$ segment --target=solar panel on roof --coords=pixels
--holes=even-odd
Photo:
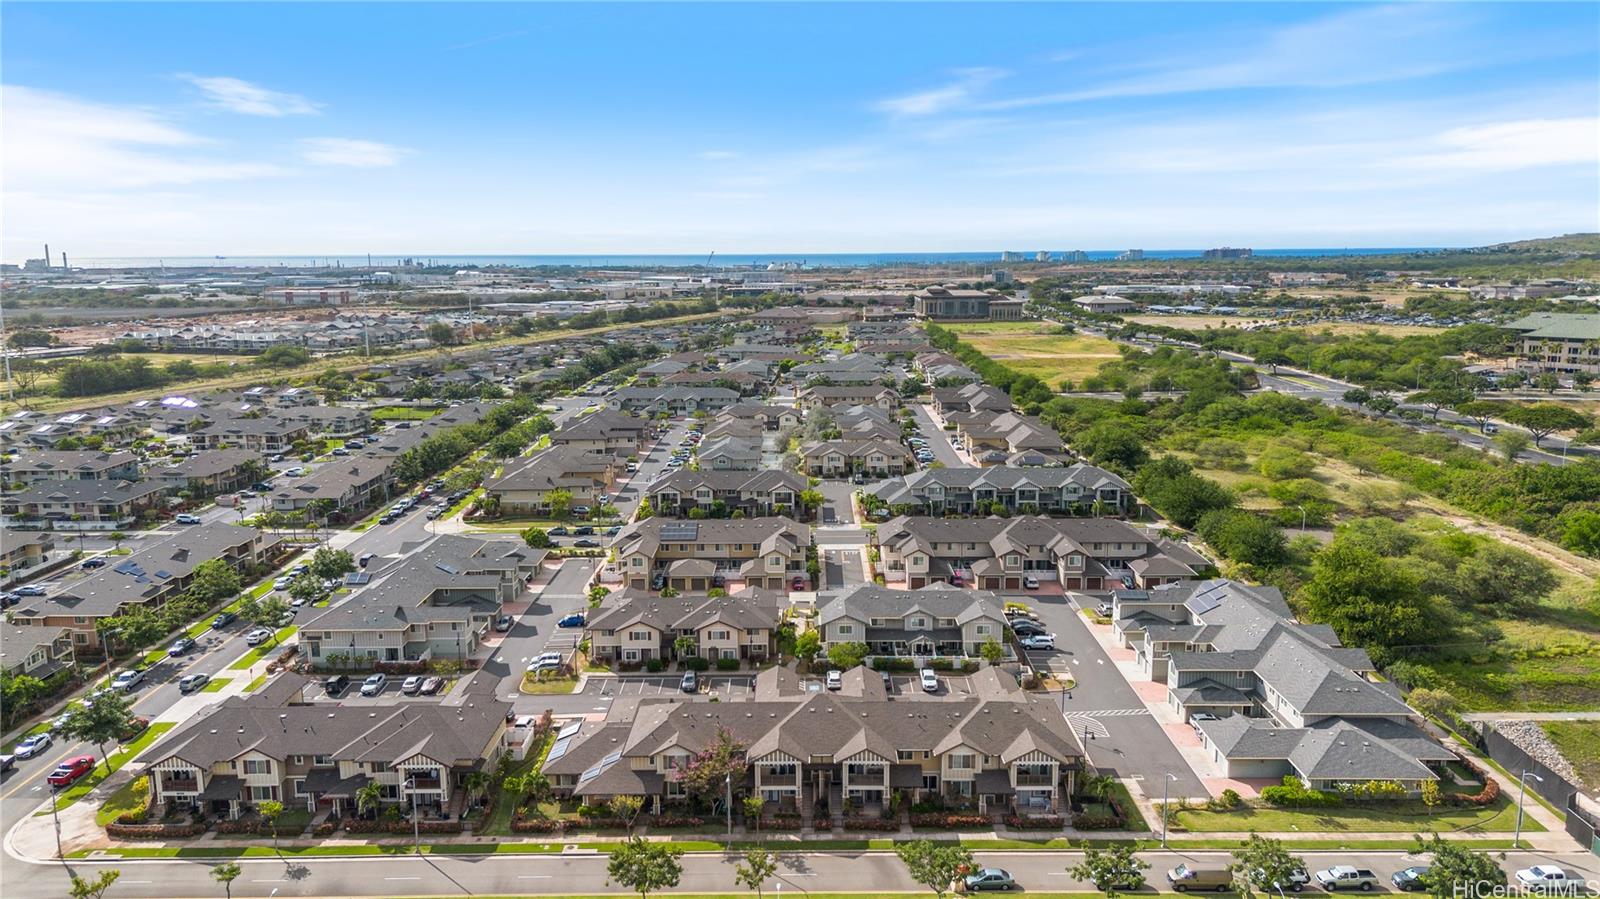
[[[579,778],[579,784],[583,784],[596,777],[603,771],[603,766],[597,765],[584,771]]]
[[[566,739],[576,734],[582,728],[582,720],[568,722],[560,728],[557,734],[557,739]]]
[[[371,574],[367,572],[354,572],[346,574],[345,582],[350,585],[365,585],[371,581]]]
[[[554,761],[564,756],[572,744],[572,739],[558,739],[552,747],[546,758],[546,762]]]
[[[158,569],[155,573],[155,577],[162,579],[166,579],[172,577],[171,573],[163,569]]]
[[[608,766],[615,763],[621,759],[622,755],[622,750],[616,750],[604,757],[599,764],[601,767]]]
[[[698,524],[688,522],[680,523],[676,522],[662,526],[660,533],[660,539],[664,541],[693,542],[698,538]]]
[[[438,562],[435,567],[444,572],[453,576],[459,574],[460,570],[454,566],[444,562]]]

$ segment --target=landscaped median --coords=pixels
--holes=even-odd
[[[229,666],[229,670],[246,670],[272,653],[282,650],[284,641],[293,636],[297,631],[297,627],[291,625],[277,631],[273,639],[266,641],[251,649]]]
[[[1484,806],[1447,806],[1429,807],[1420,801],[1408,801],[1307,809],[1275,808],[1258,805],[1227,811],[1200,809],[1180,809],[1173,812],[1173,829],[1192,833],[1219,832],[1234,833],[1252,831],[1264,833],[1321,832],[1382,833],[1435,831],[1441,833],[1512,833],[1517,815],[1515,806],[1507,796],[1501,795]],[[1524,815],[1522,826],[1524,832],[1541,832],[1547,829],[1531,816]]]
[[[110,753],[108,760],[100,760],[93,771],[83,777],[56,798],[56,810],[64,809],[88,794],[108,777],[151,745],[163,734],[175,726],[175,722],[162,722],[149,725],[135,740]],[[50,812],[46,810],[35,814],[44,815]]]

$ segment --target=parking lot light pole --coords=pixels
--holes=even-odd
[[[1176,776],[1169,772],[1165,772],[1163,783],[1163,797],[1161,810],[1162,818],[1162,850],[1168,849],[1168,824],[1170,817],[1168,801],[1168,788],[1170,783],[1176,780]]]
[[[1527,778],[1532,777],[1538,782],[1543,783],[1542,777],[1524,768],[1519,779],[1519,793],[1517,805],[1517,815],[1515,831],[1513,842],[1513,848],[1520,848],[1520,832],[1522,827],[1525,801],[1525,795],[1527,790],[1526,783]]]

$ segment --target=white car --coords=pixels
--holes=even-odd
[[[939,679],[937,673],[932,669],[925,668],[920,671],[920,681],[922,689],[928,693],[936,693],[939,688]]]
[[[1529,868],[1518,870],[1514,874],[1519,885],[1530,891],[1540,893],[1557,893],[1576,892],[1584,886],[1584,881],[1561,868],[1549,865],[1536,865]]]
[[[289,576],[282,576],[274,580],[272,589],[281,591],[289,588],[293,582],[293,577]]]
[[[145,674],[143,670],[137,669],[128,669],[119,673],[112,682],[112,688],[124,691],[130,691],[144,680]]]
[[[257,628],[246,634],[245,639],[248,646],[256,646],[272,638],[273,632],[265,628]]]
[[[1029,590],[1034,590],[1039,588],[1039,582],[1037,578],[1030,576],[1022,578],[1023,588]]]
[[[558,669],[562,663],[562,655],[558,652],[545,652],[536,657],[529,665],[529,672],[535,672]]]
[[[1022,646],[1027,649],[1041,650],[1055,648],[1055,634],[1041,634],[1023,637],[1020,641]]]
[[[380,673],[375,673],[367,677],[363,682],[360,689],[360,695],[369,697],[375,696],[382,692],[387,682],[387,675]]]
[[[826,684],[827,689],[835,691],[842,689],[842,671],[836,670],[831,670],[827,673]]]
[[[48,748],[52,743],[52,736],[48,733],[40,733],[26,738],[17,744],[14,750],[15,757],[24,759],[34,757]]]

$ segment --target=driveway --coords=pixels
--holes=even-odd
[[[974,467],[957,452],[951,443],[947,432],[936,422],[927,406],[919,404],[911,406],[920,435],[925,439],[936,460],[948,468],[957,468]]]
[[[1064,714],[1082,740],[1092,762],[1105,773],[1140,782],[1145,795],[1159,798],[1164,774],[1175,775],[1170,795],[1177,797],[1208,798],[1208,790],[1183,757],[1159,722],[1150,714],[1137,692],[1125,679],[1065,596],[1034,593],[1005,597],[1032,605],[1047,629],[1056,635],[1057,650],[1026,652],[1034,666],[1057,673],[1070,673],[1076,680],[1076,687],[1059,697]]]
[[[823,589],[834,589],[864,583],[865,579],[860,549],[825,547],[821,549],[823,556]]]
[[[526,610],[514,616],[514,625],[476,676],[497,679],[496,694],[512,701],[521,697],[519,690],[522,675],[531,661],[541,652],[571,650],[582,636],[579,628],[556,628],[556,621],[567,613],[587,608],[586,588],[597,563],[592,559],[568,559],[542,589],[529,599]]]

